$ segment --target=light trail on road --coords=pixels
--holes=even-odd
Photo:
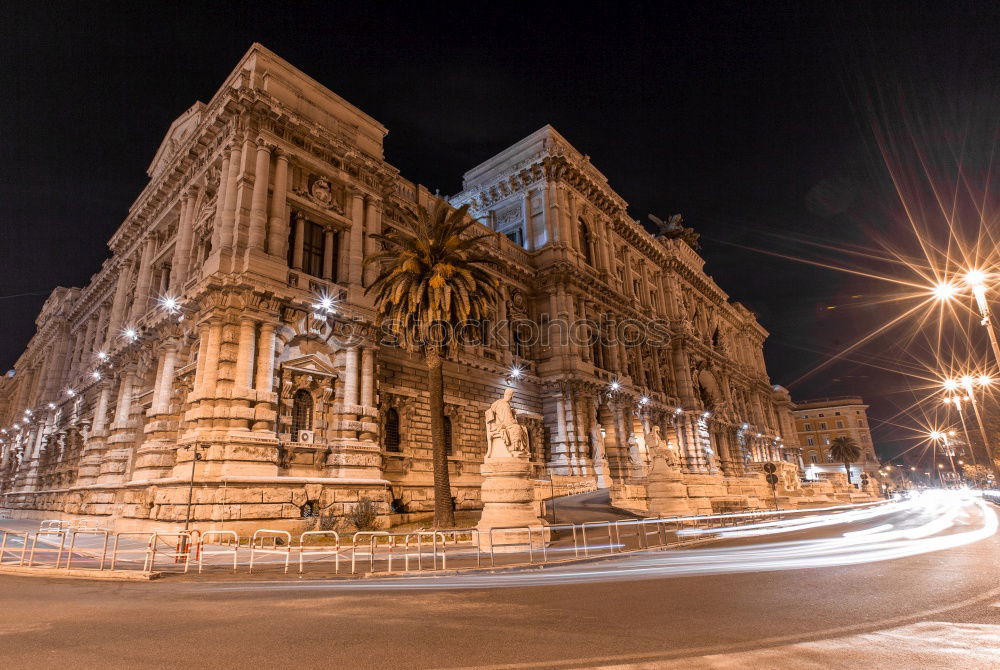
[[[597,564],[572,565],[496,573],[378,578],[347,582],[329,581],[276,582],[236,584],[218,582],[197,587],[224,590],[380,590],[471,589],[543,586],[752,572],[777,571],[852,565],[890,560],[950,549],[980,541],[996,534],[999,525],[996,512],[983,501],[963,492],[933,491],[912,500],[872,509],[760,524],[750,527],[714,530],[727,539],[747,537],[765,530],[770,535],[858,523],[889,515],[899,516],[895,524],[884,523],[875,527],[816,539],[794,540],[742,546],[648,552],[606,559]]]

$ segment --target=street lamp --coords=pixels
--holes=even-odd
[[[966,392],[972,405],[973,409],[981,435],[988,460],[992,469],[992,451],[987,437],[987,433],[980,413],[973,389],[974,379],[971,375],[964,375],[961,379],[962,386]],[[980,380],[987,377],[981,376]],[[984,386],[984,384],[979,385]]]
[[[964,281],[971,289],[975,298],[981,319],[981,323],[987,330],[992,348],[996,361],[1000,366],[1000,347],[995,330],[992,324],[989,306],[986,300],[986,286],[987,274],[979,269],[971,269],[965,274]]]
[[[949,435],[947,432],[935,431],[930,432],[929,436],[932,441],[936,442],[942,442],[950,463],[952,472],[956,479],[958,475],[956,470],[954,461],[949,443]],[[943,485],[943,479],[941,471],[945,465],[942,464],[937,464],[939,479]]]
[[[972,456],[973,463],[977,464],[974,447],[969,437],[965,420],[961,405],[962,401],[962,397],[957,395],[944,398],[944,403],[950,406],[953,404],[958,413],[962,427],[964,437],[967,445]]]

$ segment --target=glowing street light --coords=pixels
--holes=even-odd
[[[521,366],[517,365],[513,365],[509,371],[509,375],[511,378],[516,380],[521,378],[523,375],[523,370],[524,370]]]
[[[943,443],[945,451],[951,465],[951,469],[957,479],[957,473],[949,442],[949,433],[935,430],[930,432],[929,436],[932,441],[936,442],[940,441]],[[938,463],[939,479],[944,465]],[[950,431],[953,436],[955,431]]]
[[[122,334],[125,338],[133,342],[138,339],[138,332],[133,328],[130,327],[123,329]]]
[[[616,381],[618,380],[614,380],[610,382],[609,387],[612,392],[618,391],[621,387],[620,382]]]
[[[179,302],[176,297],[168,296],[159,297],[159,305],[167,312],[172,314],[178,312],[180,308]]]
[[[934,297],[943,301],[948,300],[955,296],[958,290],[956,286],[949,282],[940,282],[934,287],[933,292]]]

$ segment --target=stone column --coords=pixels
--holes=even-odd
[[[260,329],[259,352],[257,359],[257,370],[255,387],[258,391],[271,392],[273,385],[275,339],[275,328],[273,324],[263,322]]]
[[[373,199],[368,199],[366,206],[366,231],[369,234],[381,232],[381,220],[379,207],[377,202]],[[368,286],[377,278],[378,268],[372,264],[363,269],[364,278],[363,276],[364,285]],[[362,238],[362,261],[367,252],[367,248],[370,244],[366,234]]]
[[[131,272],[131,264],[128,260],[121,262],[108,325],[107,341],[112,342],[119,334],[123,326],[126,310],[127,293]]]
[[[524,232],[527,243],[526,247],[529,251],[533,251],[547,243],[548,239],[537,240],[531,213],[530,192],[526,188],[522,194],[521,202],[522,220],[524,227]]]
[[[360,404],[365,407],[374,407],[374,350],[370,347],[366,347],[362,350],[361,359],[361,393]]]
[[[188,274],[190,266],[193,241],[193,229],[196,212],[197,197],[195,189],[190,189],[183,200],[181,217],[178,232],[177,240],[171,266],[171,279],[169,291],[170,295],[175,297],[180,295],[183,291],[183,287],[188,278]]]
[[[363,249],[364,221],[364,197],[359,191],[353,194],[352,205],[349,253],[349,283],[353,285],[361,285],[362,275]]]
[[[212,250],[216,251],[222,248],[223,222],[223,217],[226,199],[226,194],[228,186],[228,179],[231,163],[231,147],[227,147],[224,152],[220,170],[219,183],[216,195],[216,208],[213,221],[213,226],[211,242]]]
[[[270,149],[260,137],[257,141],[254,181],[249,222],[248,248],[264,251],[266,240],[267,208],[267,199],[269,183]]]
[[[155,415],[168,413],[178,346],[176,342],[172,340],[166,343],[161,358],[162,363],[155,384],[151,413]]]
[[[292,260],[292,267],[297,270],[302,270],[303,266],[305,220],[304,216],[301,212],[297,212],[295,216],[294,245]]]
[[[234,387],[244,392],[253,387],[253,367],[256,332],[256,323],[248,317],[242,317],[240,323],[239,338]]]
[[[97,331],[94,343],[94,347],[95,351],[105,351],[109,338],[109,332],[107,328],[110,308],[106,302],[99,310]]]
[[[131,414],[132,391],[136,377],[136,372],[130,369],[125,372],[119,386],[116,407],[115,419],[112,428],[121,428],[127,426],[128,421]]]
[[[198,361],[198,368],[201,373],[201,386],[199,395],[204,397],[212,395],[215,391],[218,379],[219,357],[223,326],[222,319],[214,316],[209,323],[207,343],[205,347],[205,356]]]
[[[146,238],[142,253],[139,268],[139,273],[129,318],[133,323],[147,312],[152,275],[152,259],[155,243],[155,239],[151,236]]]
[[[334,280],[333,246],[334,248],[334,232],[331,228],[327,228],[324,232],[323,263],[322,278],[329,281]]]
[[[225,180],[225,196],[221,219],[220,249],[231,250],[235,245],[235,234],[236,210],[238,190],[237,183],[240,172],[242,152],[238,139],[235,139],[231,149],[228,168],[228,173],[219,178]]]
[[[111,393],[111,389],[109,384],[105,382],[101,385],[94,413],[92,428],[92,433],[101,433],[107,428],[107,411]]]
[[[358,347],[353,346],[346,349],[345,370],[344,397],[344,404],[350,406],[354,406],[358,405],[358,394],[359,390],[358,381]]]
[[[270,213],[268,237],[268,253],[283,258],[287,256],[288,230],[288,220],[286,211],[288,156],[279,149],[275,151],[276,156],[275,165],[275,174]]]

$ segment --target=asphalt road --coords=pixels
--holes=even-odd
[[[996,533],[996,510],[968,502],[915,506],[868,518],[832,519],[829,524],[770,534],[737,537],[688,550],[637,555],[588,565],[492,576],[369,580],[358,586],[322,581],[167,580],[138,585],[0,576],[0,668],[323,668],[592,667],[667,668],[1000,668],[1000,537]]]

